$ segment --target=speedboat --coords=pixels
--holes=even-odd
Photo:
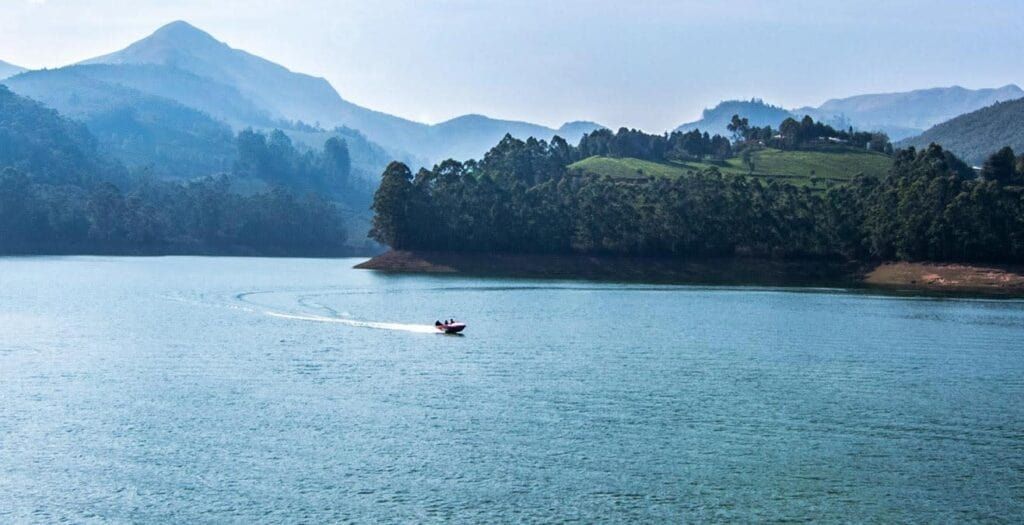
[[[457,334],[461,332],[466,328],[466,324],[460,322],[453,321],[444,323],[438,322],[434,323],[437,330],[446,334]]]

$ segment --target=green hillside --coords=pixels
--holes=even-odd
[[[935,126],[918,136],[899,142],[900,147],[915,147],[922,149],[933,143],[939,144],[972,165],[981,165],[987,157],[1007,145],[1018,151],[1024,150],[1024,97],[1016,100],[998,103],[973,112],[962,115]]]
[[[753,173],[739,157],[720,162],[670,162],[660,163],[631,158],[591,157],[570,165],[569,169],[576,172],[619,178],[674,177],[685,175],[691,171],[697,171],[713,167],[726,174],[746,174],[758,177],[783,180],[800,185],[810,184],[815,177],[820,185],[826,181],[845,182],[860,173],[881,177],[886,174],[891,165],[891,158],[883,154],[852,150],[830,152],[818,151],[785,151],[773,149],[764,149],[753,153]]]
[[[127,173],[120,164],[103,156],[99,150],[96,140],[84,125],[66,118],[37,102],[13,93],[5,85],[0,85],[0,175],[7,167],[32,176],[32,182],[50,184],[77,184],[86,186],[100,180],[123,179]],[[5,224],[0,220],[0,237],[6,235]],[[10,199],[11,195],[0,195],[0,199]],[[5,206],[0,202],[0,210]]]
[[[664,177],[676,177],[684,175],[693,168],[680,164],[661,163],[632,158],[619,158],[594,156],[569,165],[569,170],[578,172],[624,179],[633,178],[645,178],[649,176]]]
[[[806,178],[814,176],[835,181],[846,181],[860,173],[881,177],[887,173],[892,164],[892,157],[879,153],[855,150],[829,152],[815,151],[786,151],[767,149],[754,154],[754,166],[755,174],[760,174]]]

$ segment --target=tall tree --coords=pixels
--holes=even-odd
[[[730,123],[727,125],[727,129],[733,134],[733,141],[738,142],[747,138],[750,129],[749,126],[749,121],[746,117],[742,118],[737,114],[734,114],[731,119]]]
[[[331,183],[341,186],[348,185],[351,170],[351,160],[349,150],[346,141],[336,137],[332,137],[324,143],[324,153],[327,175]]]
[[[1016,159],[1013,150],[1008,146],[1001,149],[986,160],[983,165],[981,172],[982,177],[987,180],[996,181],[1005,184],[1009,183],[1014,179]]]
[[[375,213],[369,236],[379,242],[397,249],[405,248],[411,240],[409,235],[410,225],[409,208],[412,189],[412,173],[405,164],[398,162],[391,162],[383,172],[381,182],[373,198],[372,208]]]

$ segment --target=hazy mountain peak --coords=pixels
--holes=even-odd
[[[264,108],[274,118],[331,124],[346,123],[346,111],[352,110],[324,79],[292,72],[283,66],[229,46],[185,21],[177,21],[163,26],[150,35],[119,51],[83,62],[83,64],[154,64],[172,67],[232,87],[258,106]]]
[[[226,45],[217,40],[210,34],[184,21],[179,20],[170,23],[163,26],[157,30],[149,37],[140,42],[148,40],[157,41],[167,41],[176,43],[179,45],[210,45],[223,46]]]
[[[476,113],[471,113],[469,114],[461,115],[439,123],[434,126],[442,126],[456,124],[463,124],[480,122],[490,120],[490,118],[484,115]]]
[[[207,37],[212,38],[209,34],[184,20],[175,20],[164,25],[157,29],[153,34],[155,35],[176,32],[181,32],[198,33]]]
[[[431,126],[365,108],[344,100],[325,79],[292,71],[281,65],[232,47],[185,21],[176,21],[163,26],[150,35],[121,50],[83,63],[122,66],[154,65],[187,73],[221,87],[218,92],[236,91],[248,106],[260,108],[270,120],[299,121],[329,127],[342,125],[359,131],[370,139],[394,150],[409,152],[421,158],[432,159],[478,157],[506,133],[521,137],[550,138],[556,130],[530,123],[495,119],[476,114],[462,116]],[[199,84],[197,79],[155,70],[163,79],[173,79],[177,82],[167,89],[149,82],[146,87],[136,71],[106,72],[108,76],[183,103],[198,107],[227,120],[237,112],[220,111],[214,103],[207,104],[196,100],[206,90],[182,89]],[[575,125],[559,131],[568,140],[576,140],[584,132],[600,126],[594,125]]]
[[[103,63],[112,64],[139,63],[148,63],[164,65],[186,65],[191,60],[221,57],[233,51],[228,45],[217,40],[209,34],[184,21],[175,21],[159,28],[155,32],[120,51],[85,61],[86,64]]]

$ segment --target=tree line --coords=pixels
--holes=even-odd
[[[838,130],[826,124],[816,121],[809,116],[805,116],[799,121],[793,118],[787,118],[781,122],[777,130],[769,126],[758,127],[750,125],[747,118],[742,118],[738,114],[733,116],[727,128],[733,135],[735,142],[742,145],[761,145],[786,150],[815,149],[832,146],[843,146],[889,154],[893,154],[893,147],[887,135],[881,132],[856,131],[851,127],[846,130]]]
[[[384,172],[373,202],[374,217],[371,238],[397,249],[700,257],[748,255],[769,257],[1024,262],[1024,162],[1010,151],[992,159],[980,175],[940,146],[897,151],[891,173],[883,179],[861,176],[848,184],[833,187],[824,192],[740,175],[725,175],[713,168],[677,178],[650,178],[628,181],[570,173],[566,162],[591,152],[567,146],[563,141],[520,140],[507,136],[479,161],[459,162],[450,160],[414,174],[402,163],[392,163]],[[626,132],[624,143],[643,148],[652,147],[650,142],[634,144]]]
[[[126,192],[108,181],[89,186],[38,184],[29,175],[8,167],[0,175],[0,253],[17,254],[50,253],[126,253],[136,254],[179,253],[257,254],[272,255],[330,255],[347,253],[344,224],[336,206],[312,192],[301,197],[280,187],[248,195],[232,191],[230,177],[211,177],[185,183],[147,181]]]
[[[741,118],[737,113],[726,128],[733,134],[731,139],[717,134],[713,135],[699,130],[677,131],[660,135],[645,133],[637,129],[621,128],[615,132],[604,128],[585,134],[577,146],[572,146],[559,137],[554,137],[548,147],[552,150],[551,159],[564,165],[593,156],[628,157],[657,162],[694,161],[722,161],[758,147],[769,147],[787,150],[814,150],[844,148],[852,148],[890,154],[894,151],[892,145],[885,133],[849,130],[837,130],[808,116],[799,121],[788,117],[780,123],[779,128],[751,126],[747,118]],[[500,143],[495,147],[502,148],[504,144]]]

